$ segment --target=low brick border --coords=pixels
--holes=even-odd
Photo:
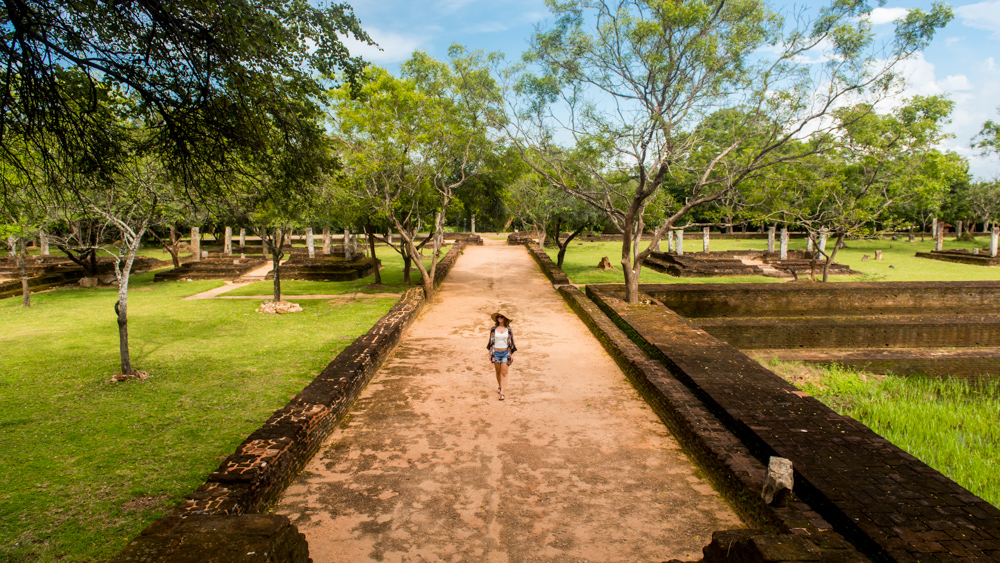
[[[795,492],[865,554],[877,560],[904,561],[991,561],[1000,559],[1000,511],[856,421],[840,415],[757,364],[731,346],[710,336],[655,300],[644,300],[644,305],[628,306],[620,299],[621,288],[588,285],[588,295],[648,353],[660,361],[693,392],[760,461],[777,454],[795,463]]]
[[[406,328],[413,322],[424,304],[422,288],[413,288],[404,293],[398,302],[365,334],[359,337],[333,360],[322,373],[250,435],[198,489],[169,514],[149,526],[112,561],[116,563],[164,562],[255,560],[234,555],[244,553],[249,541],[259,541],[259,535],[248,534],[231,519],[264,512],[273,504],[344,417],[362,390],[394,350]],[[288,557],[258,559],[270,562],[306,562],[309,551],[291,545],[305,539],[293,526],[287,532],[280,517],[268,515],[258,522],[276,534],[279,529]],[[436,270],[435,286],[442,282],[467,244],[458,241],[441,260]],[[182,523],[192,517],[199,521],[206,517],[212,518],[205,526]],[[196,558],[191,558],[191,549],[184,547],[193,543],[201,545],[210,552],[195,550]]]
[[[573,284],[568,277],[551,259],[545,252],[529,242],[525,244],[531,256],[539,266],[544,274],[551,282],[556,287]]]

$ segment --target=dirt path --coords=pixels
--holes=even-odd
[[[336,431],[282,498],[276,511],[289,516],[307,537],[314,562],[394,561],[654,561],[698,559],[713,530],[740,527],[740,521],[696,471],[662,423],[644,403],[594,337],[562,301],[522,247],[507,247],[487,240],[487,246],[467,248],[432,303],[409,330],[396,353],[362,395],[345,424]],[[490,314],[501,305],[511,313],[518,348],[505,402],[498,401],[495,378],[485,356]]]

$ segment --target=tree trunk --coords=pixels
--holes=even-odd
[[[632,206],[626,215],[623,224],[623,235],[621,259],[625,284],[625,301],[630,305],[638,305],[638,283],[641,264],[634,260],[636,256],[634,246],[641,237],[641,227],[637,229],[636,225],[641,223],[641,219],[637,220],[637,210]],[[637,230],[640,234],[636,235]]]
[[[173,227],[171,227],[170,240],[170,244],[168,244],[159,237],[154,230],[150,229],[150,233],[171,256],[173,267],[176,268],[180,267],[179,256],[179,250],[177,246],[176,232]]]
[[[116,272],[118,279],[118,300],[115,305],[119,330],[121,369],[122,375],[130,375],[134,373],[131,363],[128,338],[128,321],[127,317],[128,303],[128,293],[131,269],[145,230],[144,226],[136,235],[133,241],[129,244],[128,251],[123,267],[119,270],[116,261]]]
[[[411,285],[410,272],[412,259],[409,255],[408,250],[404,253],[403,258],[404,265],[403,272],[403,283],[408,286]]]
[[[512,224],[515,219],[513,216],[508,219],[501,232],[507,232],[510,228]]]
[[[18,267],[22,286],[22,303],[23,307],[30,307],[30,294],[29,281],[26,263],[26,241],[22,236],[19,238],[20,248],[16,254],[16,263]]]
[[[282,255],[281,246],[283,241],[282,236],[282,230],[276,227],[274,234],[274,244],[272,248],[273,291],[273,301],[277,302],[281,301],[280,274],[280,259]]]
[[[828,256],[823,268],[823,282],[829,282],[829,268],[832,263],[837,252],[843,242],[846,234],[842,233],[838,235],[838,237],[833,249]]]
[[[376,256],[375,241],[374,231],[369,221],[365,226],[366,232],[366,238],[368,239],[370,251],[370,255],[375,264],[374,282],[377,286],[381,284],[380,270]]]
[[[559,242],[558,233],[556,238],[559,249],[557,256],[557,267],[562,269],[565,254],[571,241],[585,229],[586,225],[583,225],[576,230],[571,234],[568,237],[564,242]]]

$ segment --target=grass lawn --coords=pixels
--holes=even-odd
[[[134,276],[130,298],[130,338],[134,365],[154,376],[143,382],[108,383],[119,366],[114,288],[67,288],[32,295],[32,308],[23,309],[18,298],[0,302],[0,561],[102,561],[113,555],[141,530],[201,484],[209,473],[254,429],[310,381],[340,351],[390,309],[396,299],[380,298],[348,302],[302,301],[303,313],[272,317],[253,313],[258,302],[242,300],[181,301],[182,297],[218,286],[218,281],[152,283],[152,273]]]
[[[904,234],[901,240],[847,241],[847,248],[838,251],[835,262],[845,264],[862,274],[858,276],[831,276],[831,281],[953,281],[1000,280],[1000,268],[952,263],[915,257],[915,253],[933,250],[933,241],[928,237],[925,242],[906,243]],[[623,278],[620,269],[621,242],[572,242],[566,253],[563,270],[574,283],[623,283]],[[641,283],[701,283],[776,282],[780,280],[760,276],[695,278],[677,278],[644,267],[641,274]],[[716,239],[711,242],[711,250],[753,249],[764,250],[767,245],[766,239]],[[989,240],[981,235],[976,242],[958,242],[953,238],[945,240],[944,249],[962,248],[969,249],[988,246]],[[702,245],[700,234],[694,241],[689,233],[684,245],[686,253],[700,252]],[[616,270],[604,272],[596,267],[603,256],[608,256]],[[805,249],[806,239],[791,239],[789,249]],[[555,262],[558,249],[547,247],[546,252]],[[875,250],[883,250],[883,261],[874,261]],[[862,260],[866,254],[870,259]],[[643,248],[649,243],[644,241]]]
[[[835,367],[827,368],[804,367],[801,363],[770,361],[767,366],[840,413],[853,417],[884,437],[995,506],[1000,507],[1000,426],[996,425],[1000,408],[1000,379],[990,378],[971,383],[963,378],[948,379],[916,377],[876,376]]]
[[[377,247],[376,254],[383,266],[381,272],[382,285],[373,285],[374,276],[352,281],[338,282],[320,282],[285,280],[281,281],[282,295],[335,295],[353,293],[401,293],[412,287],[419,287],[421,283],[421,274],[414,264],[411,268],[411,286],[403,285],[403,261],[400,255],[388,247]],[[226,293],[227,296],[268,295],[273,294],[273,281],[252,283]],[[442,249],[442,258],[448,251],[451,245],[444,245]],[[429,268],[432,260],[428,257],[424,259],[425,267]]]

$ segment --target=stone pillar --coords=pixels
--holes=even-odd
[[[963,222],[964,221],[960,220],[956,222],[956,226],[955,231],[956,240],[960,239],[963,233]]]
[[[913,230],[913,226],[910,226],[908,233],[908,242],[915,242],[915,236]]]
[[[826,244],[827,240],[827,233],[825,227],[820,230],[818,245],[818,249],[820,253],[825,253]]]
[[[315,250],[313,232],[313,228],[309,227],[305,229],[306,237],[307,249],[309,258],[315,258]]]
[[[683,241],[683,230],[679,229],[674,231],[675,233],[675,244],[676,252],[678,256],[682,256],[684,254]]]
[[[201,260],[200,244],[199,233],[199,227],[191,227],[191,240],[190,245],[192,252],[192,261],[196,262]]]
[[[672,229],[671,231],[667,231],[668,252],[675,252],[675,243]]]
[[[938,222],[937,218],[933,218],[932,221],[932,230],[931,235],[932,233],[932,238],[936,238],[937,236]]]
[[[323,239],[323,246],[322,251],[324,255],[329,255],[331,252],[331,242],[330,227],[323,227],[322,233]]]
[[[471,233],[474,234],[476,233],[475,217],[474,213],[472,216],[471,214]]]
[[[232,256],[232,228],[227,226],[225,229],[224,252],[225,256]]]
[[[789,237],[787,228],[782,228],[780,235],[780,253],[779,260],[787,260],[787,256],[788,248]]]
[[[882,252],[882,250],[875,250],[875,260],[877,261],[881,261],[883,257]]]
[[[992,231],[991,235],[990,246],[990,256],[994,258],[998,256],[998,241],[1000,241],[1000,227],[995,226]]]
[[[239,238],[240,236],[240,246],[241,252],[245,249],[246,243],[246,232],[245,228],[241,228]]]
[[[943,244],[944,228],[941,226],[937,226],[935,240],[935,251],[943,251]]]
[[[291,228],[289,231],[285,232],[284,237],[284,241],[283,245],[290,246],[292,245],[291,230]]]
[[[768,230],[768,235],[767,252],[771,253],[775,252],[775,241],[776,227],[771,225]]]
[[[703,253],[710,253],[710,227],[703,227]]]
[[[39,237],[40,247],[40,252],[42,256],[46,256],[50,255],[49,244],[48,237],[44,231],[40,231]]]
[[[343,242],[344,246],[345,258],[346,261],[353,261],[353,255],[350,242],[350,233],[349,228],[344,228],[344,238]]]

